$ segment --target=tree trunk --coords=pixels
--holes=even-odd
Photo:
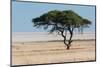
[[[66,36],[64,36],[64,43],[67,47],[66,39]]]
[[[64,39],[64,44],[68,47],[65,49],[70,49],[70,47],[66,42],[66,37],[63,32],[65,31],[61,31],[61,34]]]
[[[70,49],[71,44],[72,42],[73,32],[74,28],[70,29],[72,28],[69,28],[70,37],[68,41],[68,48],[66,49]]]
[[[70,48],[70,46],[66,46],[68,47],[65,49],[69,50]]]
[[[70,36],[66,44],[66,35],[64,35],[64,31],[61,31],[61,34],[64,39],[64,44],[68,47],[65,49],[69,50],[72,42],[73,32],[74,28],[71,29],[70,27],[68,30],[70,34]]]
[[[73,34],[74,33],[70,32],[70,38],[69,38],[68,42],[67,46],[68,44],[67,49],[71,49],[70,48],[72,42],[72,38]]]

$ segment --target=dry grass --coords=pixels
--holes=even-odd
[[[96,60],[95,59],[95,41],[93,40],[89,40],[91,41],[75,41],[73,42],[70,50],[66,50],[65,45],[64,46],[63,42],[56,42],[58,41],[54,42],[14,42],[12,45],[12,61],[13,65],[19,65],[34,64],[38,64],[53,63],[68,62],[84,61]]]

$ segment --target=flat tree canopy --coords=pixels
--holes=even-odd
[[[91,25],[91,21],[89,21],[89,20],[82,17],[73,11],[71,10],[57,11],[59,10],[54,10],[50,11],[44,14],[39,17],[37,17],[33,19],[32,20],[32,21],[34,25],[34,27],[38,27],[36,28],[43,27],[45,29],[49,29],[47,28],[52,27],[50,31],[49,32],[51,33],[56,31],[56,32],[61,34],[61,36],[65,39],[63,41],[67,48],[67,49],[71,49],[70,48],[72,42],[73,32],[75,28],[82,29],[85,27],[89,27],[90,23]],[[66,40],[67,37],[66,32],[69,32],[70,34],[70,36],[68,40]]]

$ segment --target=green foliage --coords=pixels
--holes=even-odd
[[[79,28],[79,30],[81,26],[81,28],[85,27],[88,27],[89,23],[90,24],[92,23],[88,20],[83,18],[79,15],[73,11],[71,10],[67,10],[63,11],[53,10],[54,11],[49,11],[49,12],[44,14],[39,17],[33,19],[32,22],[33,22],[35,27],[39,27],[43,26],[45,28],[43,29],[48,29],[49,26],[52,26],[51,31],[50,29],[51,32],[64,30],[68,30],[69,26],[71,28]]]

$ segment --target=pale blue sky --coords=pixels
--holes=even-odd
[[[41,29],[34,28],[32,23],[32,19],[38,17],[44,13],[45,13],[52,10],[72,10],[79,14],[81,16],[90,20],[91,22],[92,20],[92,26],[91,24],[90,28],[86,28],[84,29],[87,33],[88,31],[90,32],[94,32],[95,30],[95,6],[85,6],[73,5],[69,5],[65,4],[67,5],[61,4],[53,4],[39,3],[24,2],[19,2],[13,1],[12,4],[12,32],[40,32],[44,31],[42,32],[46,31],[42,29],[40,28]]]

